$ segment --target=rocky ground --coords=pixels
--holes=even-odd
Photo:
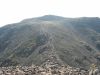
[[[77,68],[71,67],[68,65],[59,65],[59,64],[48,61],[49,62],[47,62],[44,64],[40,66],[33,65],[29,66],[16,66],[4,67],[0,67],[0,75],[100,75],[100,72],[98,68],[93,64],[92,65],[89,70],[86,70],[81,68]]]

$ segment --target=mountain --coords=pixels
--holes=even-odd
[[[45,15],[47,16],[38,17],[34,18],[26,19],[18,23],[6,25],[6,26],[0,28],[0,66],[19,65],[17,64],[24,65],[32,65],[30,64],[42,65],[48,61],[52,61],[54,63],[63,64],[67,64],[71,66],[83,68],[89,68],[89,66],[93,63],[97,64],[95,65],[100,65],[100,18],[96,17],[90,17],[72,18],[67,18],[58,16],[50,15]]]

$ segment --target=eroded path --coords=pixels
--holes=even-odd
[[[54,40],[55,36],[51,31],[50,33],[49,28],[53,26],[53,23],[51,22],[45,22],[47,23],[42,23],[41,26],[40,34],[44,35],[47,39],[46,38],[46,43],[44,47],[48,47],[47,48],[46,52],[47,50],[47,55],[49,59],[47,60],[52,62],[55,63],[64,64],[57,54],[54,46],[55,38]],[[49,48],[49,49],[48,50],[48,48]]]

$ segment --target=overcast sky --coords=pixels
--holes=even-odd
[[[49,15],[55,15],[67,17],[100,17],[100,0],[0,0],[0,26],[7,25],[5,24],[15,23],[20,21],[26,18],[30,18],[40,16],[51,14]]]

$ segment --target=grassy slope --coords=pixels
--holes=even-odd
[[[99,48],[100,42],[100,33],[99,29],[100,25],[100,19],[96,18],[88,18],[70,19],[64,19],[66,18],[57,19],[58,17],[56,16],[57,18],[49,19],[49,22],[48,19],[50,17],[43,18],[45,17],[38,19],[40,18],[25,20],[19,23],[12,25],[10,25],[0,28],[0,62],[1,66],[8,65],[11,63],[13,63],[13,65],[20,64],[28,64],[28,65],[33,63],[38,65],[43,63],[44,62],[49,59],[53,61],[53,60],[58,62],[60,63],[61,61],[66,64],[77,67],[84,67],[88,68],[88,66],[92,63],[98,63],[100,61],[99,54],[100,46]],[[51,16],[50,18],[52,18]],[[46,22],[45,20],[46,18]]]

